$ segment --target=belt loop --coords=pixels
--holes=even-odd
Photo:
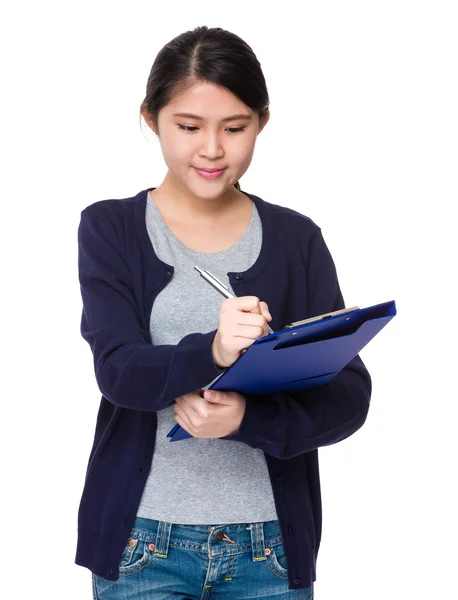
[[[162,521],[158,521],[158,526],[156,536],[156,540],[154,556],[162,558],[167,558],[169,545],[170,536],[171,536],[172,523]]]
[[[260,561],[266,560],[265,551],[264,529],[262,521],[258,523],[252,523],[250,531],[251,535],[253,561],[257,562]]]

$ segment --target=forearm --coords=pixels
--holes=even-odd
[[[95,375],[102,394],[115,405],[145,411],[157,411],[168,406],[178,397],[204,387],[222,371],[214,364],[211,345],[215,332],[190,334],[184,338],[176,345],[154,346],[147,342],[130,342],[123,338],[122,328],[117,323],[111,332],[107,331],[107,336],[102,336],[99,330],[96,337],[82,328],[83,335],[90,345],[94,354]]]

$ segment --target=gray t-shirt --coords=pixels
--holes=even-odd
[[[216,439],[191,438],[171,443],[166,435],[175,424],[173,407],[169,407],[157,412],[158,424],[152,464],[137,513],[141,517],[183,524],[224,524],[267,521],[278,519],[266,463],[263,451],[239,442]],[[199,276],[193,265],[207,269],[232,290],[227,276],[227,272],[243,272],[253,265],[260,252],[262,240],[262,225],[254,202],[252,219],[244,236],[229,249],[215,253],[198,252],[185,246],[168,228],[154,202],[149,192],[146,210],[146,225],[155,252],[162,261],[174,266],[174,277],[155,299],[150,318],[151,342],[156,345],[176,344],[189,333],[204,333],[217,328],[220,306],[224,298]]]

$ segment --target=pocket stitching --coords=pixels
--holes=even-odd
[[[145,542],[141,542],[137,539],[137,544],[141,543],[145,543],[145,548],[143,554],[137,561],[132,564],[128,564],[124,566],[119,565],[119,576],[128,576],[133,575],[137,573],[144,568],[150,564],[154,558],[154,554],[149,549]],[[136,546],[132,548],[131,557]]]
[[[271,553],[266,557],[266,561],[270,571],[276,576],[280,578],[287,579],[288,577],[288,570],[281,566],[277,559],[274,546],[271,549]]]
[[[120,567],[128,566],[132,558],[133,553],[136,547],[139,542],[138,540],[132,537],[129,537],[129,539],[123,551],[120,562]],[[135,539],[136,543],[132,548],[129,543],[131,539]]]

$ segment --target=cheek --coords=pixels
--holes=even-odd
[[[256,138],[252,138],[247,136],[245,139],[239,141],[239,143],[233,147],[231,153],[233,160],[233,164],[243,168],[246,168],[251,162],[254,153],[254,149]]]
[[[193,151],[191,143],[187,139],[180,135],[179,135],[169,133],[161,139],[161,147],[164,158],[167,164],[173,164],[177,165],[183,163],[189,164]]]

